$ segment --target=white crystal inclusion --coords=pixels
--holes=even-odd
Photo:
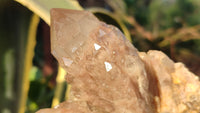
[[[103,30],[99,29],[99,36],[101,37],[105,35],[106,34]]]
[[[101,46],[95,43],[94,44],[95,50],[99,50],[101,47]]]
[[[57,56],[56,51],[54,49],[52,53],[56,58]]]
[[[77,49],[77,47],[73,47],[72,50],[73,54]]]
[[[104,62],[107,73],[108,72],[112,69],[112,65],[110,63],[106,62]]]
[[[63,61],[66,67],[67,65],[69,67],[73,62],[73,61],[67,58],[63,57],[62,58]]]

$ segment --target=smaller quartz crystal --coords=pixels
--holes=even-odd
[[[72,50],[73,54],[77,49],[77,47],[73,47]]]
[[[99,36],[101,37],[105,35],[106,33],[101,29],[99,29]]]
[[[108,72],[112,69],[112,65],[110,63],[106,62],[104,62],[107,73]]]
[[[73,61],[64,57],[62,57],[63,61],[66,67],[67,65],[69,67],[73,62]]]
[[[94,44],[95,50],[99,50],[101,47],[101,46],[95,43]]]

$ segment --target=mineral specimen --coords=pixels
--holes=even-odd
[[[190,72],[180,63],[175,63],[166,56],[166,55],[159,51],[150,51],[147,53],[138,52],[136,48],[132,45],[116,27],[106,24],[100,21],[93,15],[89,12],[85,11],[81,11],[61,9],[51,9],[51,45],[52,53],[58,61],[59,63],[68,73],[66,77],[67,82],[72,86],[68,100],[51,109],[43,109],[38,111],[37,113],[200,113],[200,85],[199,78]]]

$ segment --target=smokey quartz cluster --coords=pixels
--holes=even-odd
[[[51,45],[52,53],[58,61],[59,63],[68,73],[66,77],[67,82],[72,85],[69,96],[69,99],[54,108],[40,110],[36,113],[200,113],[200,85],[199,78],[188,70],[182,63],[175,63],[171,60],[163,53],[159,51],[150,51],[146,53],[140,52],[132,45],[116,27],[106,24],[98,20],[92,13],[85,11],[81,11],[62,9],[51,9]]]

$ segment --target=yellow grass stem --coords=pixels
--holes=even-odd
[[[52,103],[52,107],[53,107],[59,104],[61,99],[64,87],[66,80],[65,82],[65,77],[66,73],[64,69],[59,66],[58,71],[57,77],[56,80],[57,85],[56,86],[54,97]]]
[[[19,109],[18,113],[23,113],[25,112],[27,97],[28,94],[30,81],[29,80],[29,75],[32,65],[32,61],[34,54],[34,50],[36,43],[36,34],[39,21],[40,20],[38,16],[34,14],[32,17],[31,22],[29,27],[27,43],[26,48],[25,57],[24,68],[21,86],[21,92],[19,104]]]

